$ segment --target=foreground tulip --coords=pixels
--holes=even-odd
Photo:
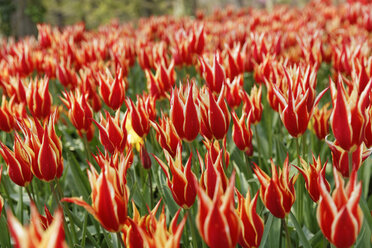
[[[51,113],[52,99],[51,95],[49,91],[49,77],[45,77],[41,79],[35,78],[34,80],[30,80],[29,85],[27,92],[27,105],[29,110],[33,117],[40,119],[44,119],[48,117]]]
[[[111,232],[117,232],[122,229],[127,219],[127,207],[129,194],[129,190],[126,184],[126,173],[131,164],[128,160],[123,158],[117,167],[110,166],[110,163],[101,164],[101,174],[97,173],[92,164],[90,164],[90,171],[88,171],[88,176],[92,192],[91,194],[92,204],[91,206],[80,198],[72,197],[74,198],[63,198],[62,201],[74,203],[83,207],[98,220],[105,229]],[[126,157],[131,156],[131,151],[129,151]]]
[[[173,160],[168,152],[164,150],[165,154],[169,167],[162,161],[157,157],[153,155],[163,170],[167,178],[168,187],[169,187],[172,193],[174,199],[177,204],[183,208],[190,208],[193,204],[195,200],[196,194],[195,181],[197,180],[195,175],[191,170],[192,153],[190,156],[184,168],[182,164],[182,144],[178,144],[175,160]],[[170,178],[170,174],[169,169],[170,169],[173,178]]]
[[[125,93],[127,86],[128,83],[126,81],[123,77],[122,73],[122,69],[118,67],[117,71],[116,72],[115,78],[113,78],[111,73],[110,73],[108,69],[107,68],[106,74],[106,78],[101,74],[99,74],[100,92],[100,94],[104,101],[106,105],[110,107],[111,109],[115,110],[119,109],[122,105],[125,99]]]
[[[53,220],[47,227],[40,214],[39,214],[35,205],[31,203],[31,216],[30,225],[27,227],[23,227],[10,211],[7,212],[8,220],[8,224],[9,230],[14,242],[15,247],[26,248],[46,248],[51,247],[62,248],[66,248],[68,247],[65,240],[65,236],[63,222],[64,222],[62,209],[59,209],[54,215]]]
[[[326,185],[326,187],[328,191],[330,190],[330,186],[325,177],[325,171],[327,163],[327,162],[322,166],[320,159],[320,157],[316,158],[315,158],[314,154],[312,155],[313,159],[313,164],[309,163],[309,164],[304,160],[301,157],[301,164],[302,168],[295,166],[300,172],[304,178],[305,180],[305,185],[308,192],[311,198],[314,202],[318,202],[320,196],[319,189],[318,185],[319,177],[322,177]]]
[[[288,159],[288,155],[284,162],[283,169],[279,168],[279,172],[277,172],[277,169],[273,161],[271,159],[271,168],[272,176],[271,178],[261,169],[256,165],[255,166],[254,171],[261,185],[260,192],[260,196],[265,206],[275,217],[279,218],[283,218],[290,212],[291,208],[294,203],[296,197],[295,193],[294,184],[297,179],[297,176],[293,176],[292,178],[289,178],[289,173],[290,167]]]
[[[31,181],[33,177],[31,170],[31,157],[28,153],[25,147],[18,134],[15,134],[14,147],[14,151],[12,151],[2,143],[0,141],[1,150],[0,148],[0,153],[5,161],[8,167],[8,174],[11,180],[16,184],[22,187],[28,185]]]
[[[170,117],[173,123],[173,125],[179,137],[188,141],[194,140],[199,133],[200,127],[199,107],[196,102],[194,92],[194,82],[191,82],[191,84],[188,84],[186,91],[187,91],[187,95],[182,94],[183,89],[177,90],[177,86],[172,92],[170,103]]]
[[[128,220],[122,231],[124,235],[124,239],[126,247],[131,248],[176,248],[180,247],[180,240],[182,235],[182,231],[184,226],[186,222],[186,215],[178,225],[177,220],[179,216],[181,209],[177,211],[170,223],[169,229],[167,230],[165,211],[164,213],[164,206],[157,220],[156,216],[160,205],[160,200],[152,211],[147,215],[141,217],[133,201],[133,219],[128,218]]]
[[[249,190],[248,191],[245,199],[237,190],[238,200],[238,205],[237,212],[241,220],[242,225],[241,231],[239,237],[239,243],[243,248],[259,247],[263,233],[264,229],[264,223],[261,217],[257,214],[256,209],[258,196],[257,192],[252,201],[250,195]]]
[[[334,136],[339,146],[344,150],[352,152],[356,150],[359,145],[363,142],[367,118],[366,112],[369,102],[369,96],[372,83],[372,79],[359,95],[357,87],[354,87],[349,95],[345,90],[341,75],[339,78],[337,85],[337,93],[332,90],[333,105],[334,105],[333,111],[331,115],[331,125]],[[331,84],[335,84],[332,81]]]
[[[25,138],[24,145],[21,149],[25,150],[22,155],[25,160],[28,155],[31,159],[31,170],[34,175],[41,180],[48,182],[61,177],[63,172],[62,142],[55,132],[56,112],[50,116],[48,121],[43,128],[37,119],[29,119],[30,124],[30,128],[24,120],[20,125],[22,131]]]
[[[362,184],[356,182],[357,176],[356,170],[354,170],[346,187],[344,187],[344,181],[339,173],[334,168],[335,188],[331,197],[327,189],[326,184],[322,177],[319,177],[319,188],[321,196],[317,210],[317,221],[325,237],[334,245],[339,248],[344,248],[351,247],[356,240],[361,228],[363,221],[363,215],[358,203],[362,192]]]
[[[235,173],[234,173],[231,178],[225,193],[223,193],[220,179],[217,180],[216,187],[213,198],[210,198],[206,192],[199,186],[197,190],[198,196],[198,213],[196,217],[196,224],[203,239],[210,248],[234,248],[238,242],[241,226],[240,218],[236,212],[234,204],[234,195]]]
[[[127,111],[124,116],[124,117],[120,122],[120,110],[117,110],[114,118],[105,110],[106,118],[105,120],[103,116],[100,112],[100,123],[94,120],[93,121],[97,126],[99,130],[99,134],[100,134],[99,138],[102,144],[106,150],[113,154],[116,150],[122,152],[127,144],[127,132],[126,127],[127,115]]]

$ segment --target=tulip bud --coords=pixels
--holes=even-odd
[[[353,171],[348,184],[344,188],[344,181],[339,173],[338,173],[334,167],[335,188],[332,196],[328,191],[325,183],[323,177],[319,177],[319,181],[320,199],[317,210],[317,221],[324,235],[331,243],[337,247],[351,247],[356,240],[360,231],[363,221],[363,214],[358,204],[362,193],[362,184],[356,182],[357,172],[356,170]]]
[[[261,217],[257,214],[256,210],[258,195],[258,191],[252,201],[250,196],[249,189],[245,198],[236,190],[238,197],[238,204],[237,213],[241,220],[242,225],[241,226],[241,231],[239,237],[239,243],[242,247],[246,248],[255,247],[259,247],[263,233],[264,229],[264,223]]]
[[[273,161],[271,159],[271,168],[272,176],[271,178],[261,169],[256,165],[255,166],[254,171],[261,185],[260,192],[260,196],[265,206],[275,217],[279,218],[283,218],[290,212],[291,208],[294,203],[296,197],[295,194],[294,184],[297,179],[297,176],[293,176],[292,178],[289,178],[289,173],[290,167],[287,154],[287,156],[284,162],[283,169],[279,168],[279,172],[277,172],[277,169]]]
[[[151,167],[151,159],[144,144],[142,144],[140,150],[140,158],[142,165],[144,168],[145,169],[150,169]]]

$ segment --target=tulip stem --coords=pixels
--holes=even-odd
[[[28,185],[26,188],[25,186],[26,191],[31,202],[34,202],[36,204],[34,199],[33,198],[31,194]]]
[[[150,191],[150,209],[152,209],[153,205],[153,192],[152,177],[151,168],[149,168],[148,171],[148,176]]]
[[[303,190],[301,177],[299,177],[296,184],[297,198],[297,205],[296,212],[299,223],[302,223],[303,215]],[[299,137],[294,140],[296,140],[297,156],[297,166],[301,167],[300,166],[300,152],[301,152],[299,140],[300,139]]]
[[[84,134],[82,138],[85,152],[86,152],[87,159],[89,162],[93,162],[91,160],[91,154],[88,141],[86,134]]]
[[[372,219],[371,212],[365,199],[362,194],[360,201],[360,206],[364,215],[364,219],[365,218],[368,225],[370,231],[372,231]]]
[[[306,237],[303,231],[296,218],[291,211],[289,214],[291,221],[295,227],[297,233],[300,240],[301,241],[304,248],[311,248],[311,246],[308,239]]]
[[[121,235],[121,232],[120,231],[116,233],[118,241],[118,247],[121,247],[125,248],[125,245]]]
[[[24,221],[23,214],[23,187],[20,186],[19,189],[19,205],[17,207],[17,212],[20,218],[20,221],[23,225],[23,219]]]
[[[192,212],[191,207],[189,210],[188,208],[186,215],[187,213],[187,218],[189,223],[189,227],[191,231],[191,234],[192,244],[194,248],[198,247],[196,239],[196,235],[194,226],[192,220]]]
[[[261,146],[258,132],[257,125],[253,125],[254,127],[254,133],[256,137],[257,149],[258,154],[259,164],[261,168],[264,166],[267,170],[268,172],[269,170],[269,169],[265,163],[265,165],[263,165],[262,160],[261,153]]]
[[[286,246],[287,248],[291,248],[291,242],[290,235],[287,224],[287,218],[283,218],[282,221],[283,226],[285,231],[286,237],[286,244],[287,242]]]

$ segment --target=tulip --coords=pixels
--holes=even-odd
[[[222,60],[220,63],[220,57],[219,53],[214,54],[213,65],[212,67],[208,62],[207,63],[205,58],[199,58],[199,61],[201,65],[201,69],[202,75],[205,80],[208,87],[211,91],[217,94],[221,92],[222,87],[226,80],[225,70],[224,69],[222,65]]]
[[[15,135],[14,146],[14,152],[12,151],[2,143],[0,141],[1,148],[0,153],[4,159],[8,167],[8,174],[11,180],[16,184],[22,187],[28,185],[31,181],[33,177],[31,170],[31,157],[28,152],[20,138],[17,133]]]
[[[240,51],[241,51],[240,45],[238,45],[232,49],[227,48],[227,59],[226,72],[227,78],[231,79],[232,80],[240,75],[244,74],[245,69],[243,57]]]
[[[294,203],[296,197],[295,194],[294,184],[297,179],[297,176],[293,176],[292,178],[289,178],[289,173],[290,167],[288,159],[288,155],[284,161],[283,170],[280,167],[277,173],[277,169],[273,161],[271,159],[271,168],[272,176],[271,178],[261,169],[256,165],[255,166],[254,171],[261,185],[260,192],[260,196],[265,206],[275,217],[279,218],[283,218],[290,212],[291,208]]]
[[[164,63],[164,62],[161,64],[157,66],[156,73],[155,75],[152,74],[150,70],[146,70],[145,73],[147,81],[147,87],[149,92],[151,96],[155,97],[157,99],[163,97],[165,97],[166,93],[172,88],[175,82],[174,60],[173,62],[173,59],[168,68],[167,69]]]
[[[190,208],[193,204],[195,200],[196,195],[196,191],[194,181],[196,181],[196,176],[191,170],[192,153],[187,162],[185,168],[182,164],[182,146],[180,143],[177,148],[175,159],[173,160],[170,154],[165,150],[164,151],[167,162],[169,167],[155,155],[153,155],[161,167],[166,176],[167,180],[168,186],[171,190],[174,199],[177,204],[183,208]],[[170,176],[169,168],[172,175],[172,180]]]
[[[372,109],[371,104],[368,108],[367,113],[368,116],[366,124],[365,135],[363,140],[365,145],[369,148],[371,148],[372,146]]]
[[[331,116],[331,125],[334,136],[339,146],[344,150],[352,152],[356,150],[359,145],[363,142],[367,118],[366,110],[369,103],[369,94],[372,84],[372,80],[369,81],[368,84],[360,94],[358,94],[358,87],[354,87],[348,95],[343,85],[342,77],[340,75],[337,85],[337,94],[335,91],[333,86],[331,91],[334,107]],[[334,85],[333,80],[330,85]],[[357,80],[356,84],[359,83]]]
[[[188,84],[186,91],[187,91],[187,95],[181,93],[183,91],[182,87],[180,90],[181,95],[176,87],[172,92],[170,103],[170,117],[174,127],[179,137],[186,140],[190,142],[195,139],[198,134],[199,134],[200,126],[199,107],[196,102],[194,90],[194,82],[191,82],[191,84]]]
[[[278,99],[280,103],[279,107],[281,120],[287,129],[290,135],[296,138],[300,136],[306,131],[309,121],[312,116],[313,111],[319,102],[321,98],[326,92],[329,89],[327,88],[320,93],[315,100],[313,99],[314,89],[311,85],[316,83],[308,82],[316,80],[315,71],[309,72],[309,66],[306,72],[303,76],[298,68],[296,72],[294,73],[295,77],[295,85],[292,78],[284,67],[285,78],[286,76],[288,87],[288,97],[282,93],[274,86],[274,92]],[[298,85],[302,83],[302,86]],[[300,90],[302,87],[302,91]]]
[[[201,187],[197,187],[198,200],[198,213],[196,217],[196,224],[203,239],[210,248],[230,248],[235,247],[238,242],[241,226],[241,222],[234,205],[234,193],[235,173],[234,173],[224,194],[223,192],[220,179],[218,179],[215,188],[215,192],[212,199]]]
[[[83,136],[83,134],[89,132],[92,124],[93,113],[92,109],[87,100],[87,94],[76,89],[75,92],[64,92],[63,95],[64,98],[61,98],[62,101],[68,109],[68,115],[70,120],[77,130],[80,136]]]
[[[106,105],[110,107],[111,109],[115,110],[119,109],[122,105],[125,99],[125,92],[128,84],[125,78],[123,78],[122,71],[122,69],[118,67],[116,72],[115,79],[114,79],[112,75],[108,69],[106,71],[106,77],[105,79],[103,74],[99,74],[100,94]]]
[[[209,160],[209,159],[214,163],[216,162],[221,151],[222,153],[221,158],[224,163],[225,168],[228,168],[230,159],[230,155],[226,148],[226,137],[225,137],[222,142],[222,148],[217,140],[211,141],[207,139],[204,139],[203,142],[204,145],[207,150],[206,154],[205,155],[205,161]]]
[[[323,140],[329,133],[329,121],[332,110],[328,110],[328,106],[331,104],[327,103],[320,109],[319,110],[317,106],[314,110],[313,117],[313,128],[315,133],[319,140]]]
[[[79,73],[81,79],[78,85],[81,92],[85,92],[87,94],[88,102],[92,108],[94,112],[99,112],[102,107],[101,99],[100,99],[99,95],[96,90],[98,83],[99,85],[98,80],[94,71],[92,68],[87,68],[80,70]]]
[[[339,173],[338,173],[334,167],[335,188],[331,197],[327,189],[326,184],[323,179],[323,177],[319,177],[319,181],[320,199],[317,210],[317,221],[325,237],[334,245],[339,248],[344,248],[351,247],[356,240],[361,228],[363,221],[363,215],[358,203],[362,192],[362,184],[356,182],[357,178],[357,170],[353,171],[348,184],[344,188],[344,181]]]
[[[238,197],[238,204],[237,213],[241,220],[242,225],[241,226],[241,231],[239,237],[239,243],[242,247],[246,248],[255,247],[259,247],[263,233],[264,229],[264,223],[261,217],[257,214],[256,209],[258,196],[257,192],[252,201],[248,189],[247,194],[245,198],[236,190]]]
[[[32,116],[39,119],[45,119],[51,114],[52,98],[48,88],[49,86],[49,77],[45,77],[41,79],[35,78],[33,81],[31,78],[27,92],[27,104],[29,109]]]
[[[28,119],[31,124],[30,128],[25,122],[20,124],[21,129],[25,137],[24,146],[23,146],[31,158],[31,170],[34,175],[41,180],[48,182],[53,180],[62,176],[63,170],[62,143],[56,134],[54,125],[56,121],[56,111],[50,117],[44,128],[42,127],[38,120]]]
[[[226,84],[225,82],[226,90],[226,99],[228,104],[230,108],[236,108],[241,104],[242,98],[240,93],[243,89],[242,84],[241,86],[242,78],[240,74],[239,76],[235,77],[234,80],[227,79]]]
[[[314,202],[318,202],[320,195],[318,184],[319,177],[322,177],[325,183],[328,190],[329,191],[330,190],[330,186],[325,177],[325,171],[327,163],[327,162],[322,166],[320,159],[320,157],[316,158],[315,159],[314,153],[312,156],[313,160],[313,164],[309,163],[309,164],[304,160],[301,157],[301,164],[302,168],[295,166],[299,171],[301,173],[305,180],[305,185],[308,192],[311,198]]]
[[[14,128],[15,124],[15,120],[12,114],[14,114],[11,112],[13,112],[10,107],[11,106],[13,101],[14,101],[14,97],[11,98],[10,102],[7,101],[5,95],[2,96],[2,101],[0,109],[0,130],[5,132],[9,132]]]
[[[162,117],[163,118],[159,119],[159,123],[151,122],[151,124],[155,130],[158,143],[163,149],[167,150],[172,157],[175,157],[178,145],[181,141],[180,137],[179,137],[171,120],[162,113]]]
[[[100,165],[102,170],[100,174],[97,173],[92,164],[90,164],[90,171],[88,171],[88,176],[92,192],[91,194],[92,204],[91,206],[80,198],[75,197],[69,198],[63,198],[61,201],[74,203],[83,207],[98,220],[105,229],[111,232],[117,232],[122,229],[127,219],[127,206],[129,194],[129,190],[126,184],[126,174],[131,163],[126,162],[131,155],[131,151],[127,154],[126,159],[122,159],[122,162],[117,165],[117,168],[110,166],[107,162]]]
[[[247,114],[248,116],[251,111],[251,122],[252,124],[256,124],[260,121],[262,116],[263,106],[261,101],[262,89],[262,84],[258,89],[255,84],[251,90],[251,94],[250,95],[245,91],[244,90],[240,91],[241,97],[243,101],[243,112]]]
[[[137,134],[138,136],[143,137],[147,135],[150,130],[150,119],[149,114],[145,105],[144,101],[137,94],[137,106],[135,106],[133,102],[129,97],[126,101],[126,104],[128,108],[129,112],[130,120],[132,126],[134,130]]]
[[[247,113],[243,113],[240,119],[237,116],[235,112],[232,113],[233,121],[234,125],[233,126],[232,134],[235,145],[241,150],[245,152],[248,155],[252,155],[253,153],[252,138],[252,131],[250,126],[251,122],[252,111],[250,111],[247,117]]]
[[[35,205],[31,203],[31,216],[30,225],[27,227],[23,227],[21,223],[15,218],[11,211],[7,211],[8,221],[8,225],[10,233],[13,239],[14,245],[16,247],[25,247],[30,248],[47,247],[66,248],[68,247],[65,240],[64,223],[63,211],[60,209],[54,214],[53,221],[48,225],[50,226],[45,226],[40,214],[39,214]]]
[[[99,137],[101,142],[107,151],[109,151],[112,155],[116,151],[123,151],[127,143],[127,132],[126,128],[127,114],[128,112],[125,113],[124,117],[120,122],[120,110],[117,110],[114,118],[112,118],[110,114],[105,110],[106,118],[105,120],[103,116],[100,112],[100,123],[94,120],[93,121],[97,126],[99,130],[100,135]]]
[[[230,120],[231,118],[226,103],[224,99],[223,89],[218,97],[217,102],[215,99],[210,89],[203,88],[200,94],[200,110],[202,119],[201,126],[201,133],[209,139],[215,138],[216,139],[223,139],[226,135],[229,128]]]
[[[125,243],[127,248],[143,248],[147,247],[152,248],[160,248],[165,247],[174,248],[178,248],[179,246],[183,228],[186,222],[186,215],[178,225],[177,220],[179,216],[181,209],[178,210],[173,218],[170,223],[169,229],[167,231],[166,218],[164,211],[164,206],[157,221],[156,214],[158,209],[160,205],[160,201],[151,212],[147,216],[140,217],[137,209],[133,202],[133,219],[128,218],[128,221],[123,230],[124,238]]]
[[[151,163],[152,165],[151,159],[149,155],[145,146],[145,144],[141,144],[140,151],[140,160],[142,165],[144,169],[149,170],[151,167]]]
[[[68,63],[61,63],[57,65],[56,71],[56,75],[59,81],[64,87],[73,89],[77,87],[78,85],[78,78],[77,74],[74,69],[74,67],[72,67],[70,62],[66,62]]]
[[[363,144],[359,145],[356,150],[352,153],[352,165],[349,165],[349,153],[343,149],[341,147],[338,143],[337,140],[335,142],[331,142],[326,139],[326,143],[327,143],[331,151],[332,155],[332,162],[334,167],[338,171],[345,177],[349,177],[352,170],[358,170],[362,164],[365,159],[367,159],[372,152],[372,149],[364,150],[364,148]]]

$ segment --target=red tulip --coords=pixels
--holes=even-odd
[[[187,89],[180,88],[180,91],[176,86],[172,93],[170,103],[170,117],[172,121],[174,127],[179,137],[188,141],[194,140],[199,133],[200,127],[199,107],[197,104],[195,93],[193,90],[194,88],[194,82],[191,82],[191,84],[188,84]],[[183,90],[187,91],[187,96],[186,94]]]
[[[366,124],[368,119],[366,112],[369,102],[369,94],[372,84],[372,80],[370,80],[368,84],[360,94],[358,92],[358,87],[354,87],[348,95],[343,85],[342,77],[340,75],[337,86],[337,94],[335,91],[333,86],[331,91],[334,107],[331,116],[331,126],[335,137],[339,146],[344,150],[353,152],[363,142]],[[331,80],[331,85],[335,85],[334,84]]]
[[[288,155],[283,166],[283,171],[279,167],[279,172],[277,172],[277,169],[273,161],[271,159],[271,165],[272,179],[261,169],[256,165],[255,166],[254,171],[261,185],[260,192],[260,196],[265,206],[275,217],[279,218],[283,218],[289,213],[294,202],[296,197],[295,194],[294,184],[297,179],[297,176],[289,178],[289,173],[290,167],[288,159]]]
[[[318,139],[323,140],[329,133],[329,121],[332,110],[329,110],[328,108],[330,104],[326,103],[320,110],[318,107],[315,107],[313,115],[313,128],[318,138]]]
[[[202,71],[202,75],[204,78],[209,89],[213,92],[217,94],[221,93],[221,89],[226,80],[226,77],[224,68],[223,68],[219,53],[214,54],[213,65],[212,67],[208,62],[207,63],[205,58],[199,58],[199,61],[202,67],[201,66]]]
[[[134,130],[137,134],[138,136],[143,137],[147,135],[150,130],[150,118],[148,110],[146,107],[144,100],[137,95],[137,106],[135,106],[133,102],[129,97],[126,101],[126,104],[129,111],[129,118],[132,126]]]
[[[215,192],[212,199],[200,186],[197,190],[198,196],[198,213],[196,219],[197,226],[202,237],[209,247],[214,248],[230,248],[235,247],[238,242],[241,226],[241,222],[234,205],[234,194],[235,174],[234,172],[225,193],[223,193],[221,185],[221,180],[218,179],[215,188]]]
[[[157,99],[163,97],[165,97],[166,93],[172,88],[175,82],[174,60],[173,62],[173,59],[168,68],[165,66],[164,61],[162,64],[158,65],[157,64],[156,73],[154,76],[151,72],[151,70],[145,70],[146,77],[147,81],[147,87],[150,94],[152,96]]]
[[[74,203],[83,207],[98,220],[105,229],[111,232],[117,232],[122,229],[127,219],[127,207],[129,194],[129,190],[126,185],[126,174],[131,163],[126,162],[131,155],[131,151],[129,151],[125,159],[123,157],[117,168],[110,166],[108,162],[100,165],[102,170],[99,175],[92,165],[90,163],[90,171],[88,171],[88,176],[92,192],[91,194],[92,204],[91,206],[80,198],[73,197],[71,198],[63,198],[62,201]]]
[[[21,223],[15,218],[11,211],[7,211],[8,220],[8,224],[9,230],[14,242],[14,247],[25,247],[30,248],[47,247],[66,248],[68,247],[65,240],[64,223],[63,211],[60,208],[54,215],[52,223],[46,227],[44,224],[43,220],[40,216],[35,205],[31,203],[31,216],[30,225],[27,227],[23,227]]]
[[[252,138],[252,131],[250,126],[251,124],[251,117],[252,111],[250,111],[248,115],[244,112],[239,120],[235,112],[232,113],[233,121],[234,125],[233,126],[232,134],[233,140],[235,144],[240,150],[244,151],[247,155],[252,155],[253,153]]]
[[[125,99],[125,92],[128,84],[125,78],[123,78],[122,72],[122,68],[117,68],[115,78],[115,80],[109,70],[107,69],[105,79],[103,74],[99,74],[100,92],[100,94],[104,101],[106,105],[110,107],[111,109],[115,110],[119,109],[122,105]]]
[[[51,113],[52,99],[51,95],[49,91],[49,77],[45,77],[41,79],[35,78],[33,81],[31,78],[27,92],[27,104],[29,109],[32,116],[39,119],[44,119],[48,117]]]
[[[238,207],[236,211],[241,220],[242,225],[241,226],[241,231],[239,237],[239,243],[243,248],[259,247],[263,233],[264,229],[264,223],[261,217],[257,214],[256,209],[258,196],[257,192],[252,201],[250,195],[249,189],[245,198],[236,190],[238,197]]]
[[[2,143],[0,142],[1,147],[0,152],[6,163],[8,167],[8,174],[11,180],[16,184],[20,186],[27,186],[31,181],[33,177],[31,170],[31,163],[32,161],[27,149],[21,140],[17,133],[15,135],[14,146],[14,152],[12,151]]]
[[[167,178],[168,187],[169,187],[172,193],[174,199],[177,204],[183,208],[190,208],[193,204],[195,200],[196,194],[195,184],[194,181],[196,181],[196,177],[191,170],[191,164],[192,155],[191,153],[185,167],[182,164],[182,146],[180,143],[177,148],[175,159],[173,160],[170,154],[165,150],[164,151],[167,162],[169,167],[157,157],[153,155],[163,170]],[[170,169],[173,178],[170,178],[170,174],[169,169]]]
[[[251,111],[251,122],[252,124],[256,124],[260,121],[262,116],[263,106],[261,101],[262,89],[262,84],[258,89],[255,84],[251,90],[250,96],[245,90],[240,91],[241,97],[243,101],[243,110],[242,110],[247,116]]]
[[[295,166],[300,172],[304,178],[305,180],[305,185],[308,192],[311,198],[314,202],[318,202],[320,196],[318,184],[319,177],[322,177],[325,183],[328,190],[329,191],[330,190],[330,186],[325,177],[325,171],[327,163],[327,162],[322,166],[321,162],[319,157],[316,159],[314,155],[315,154],[312,155],[313,159],[313,164],[309,163],[309,164],[304,160],[301,157],[301,164],[302,168]]]
[[[5,132],[9,132],[14,128],[15,124],[15,119],[13,116],[12,109],[10,108],[14,99],[14,97],[11,98],[10,102],[7,101],[5,95],[2,96],[2,101],[0,109],[0,130]]]
[[[367,119],[366,124],[365,135],[363,140],[365,145],[369,148],[372,147],[372,106],[371,104],[368,108],[367,113]]]
[[[327,189],[326,184],[323,179],[323,177],[319,177],[319,185],[320,195],[321,195],[317,210],[317,217],[318,223],[325,237],[334,245],[339,248],[344,248],[351,247],[356,240],[363,222],[363,215],[358,203],[362,192],[362,184],[356,182],[357,172],[358,171],[354,170],[346,187],[344,187],[344,181],[339,173],[338,173],[334,167],[335,188],[332,197]]]
[[[215,138],[216,139],[223,139],[226,135],[229,128],[230,120],[231,118],[226,103],[224,99],[224,90],[222,89],[220,94],[218,97],[217,102],[214,96],[210,89],[203,88],[200,93],[200,110],[202,119],[201,126],[201,133],[209,139]]]
[[[123,152],[127,142],[127,131],[125,126],[127,119],[127,111],[120,122],[120,110],[117,110],[114,118],[112,118],[110,114],[105,110],[106,118],[105,120],[103,116],[100,112],[100,123],[94,120],[93,121],[97,126],[99,130],[100,136],[100,140],[102,144],[108,152],[109,151],[112,155],[116,151]]]
[[[240,75],[236,77],[235,76],[234,80],[227,79],[226,84],[225,82],[226,92],[226,99],[228,104],[230,108],[236,108],[241,104],[242,98],[240,93],[243,89],[243,87],[241,83],[242,81],[242,76]]]

